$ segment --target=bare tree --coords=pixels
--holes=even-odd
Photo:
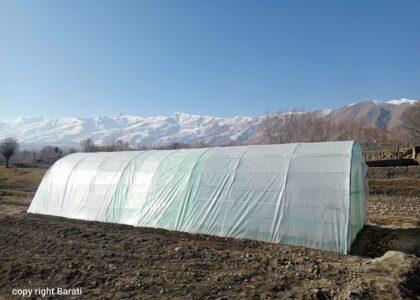
[[[92,139],[88,138],[86,139],[81,141],[80,143],[83,152],[94,152],[96,150],[96,146],[93,141]]]
[[[57,160],[61,158],[63,154],[63,152],[57,145],[54,149],[54,150],[56,157]]]
[[[289,113],[280,113],[276,115],[267,115],[263,121],[263,132],[267,143],[272,144],[307,142],[314,142],[328,140],[329,130],[332,122],[314,116],[309,113],[297,112],[293,112]]]
[[[318,117],[310,113],[303,113],[293,112],[291,113],[282,113],[275,115],[267,115],[263,121],[263,131],[266,143],[273,144],[289,143],[310,142],[336,141],[351,140],[356,140],[360,143],[373,142],[384,142],[388,141],[388,133],[382,129],[367,127],[360,123],[356,122],[336,122],[323,118]]]
[[[102,146],[98,146],[98,151],[112,152],[121,151],[127,151],[128,149],[128,143],[124,142],[121,140],[116,140],[114,139],[110,144],[106,144]]]
[[[419,100],[416,104],[406,109],[401,116],[402,125],[405,130],[410,137],[417,141],[420,141],[420,102]]]
[[[16,139],[14,138],[6,138],[0,142],[0,152],[5,158],[5,167],[8,168],[9,168],[9,162],[11,157],[18,151],[19,145]]]
[[[121,140],[118,140],[116,146],[117,144],[117,151],[128,151],[130,148],[129,143],[125,141],[125,142]]]
[[[360,144],[364,145],[368,143],[385,143],[389,141],[390,133],[382,129],[371,127],[366,126],[361,123],[356,121],[350,122],[343,122],[335,122],[331,124],[330,132],[331,134],[329,140],[333,141],[354,140],[358,141]]]
[[[57,156],[55,149],[55,147],[48,145],[46,146],[45,146],[39,151],[38,156],[37,154],[39,160],[41,160],[45,162],[52,162],[56,160]]]
[[[113,152],[118,151],[117,147],[118,148],[116,140],[114,140],[109,144],[102,145],[100,146],[96,146],[95,148],[95,152],[103,151],[108,152]]]
[[[14,158],[15,161],[24,162],[31,162],[33,157],[34,151],[24,150],[17,153],[16,154]]]
[[[203,148],[208,147],[210,146],[203,144],[205,143],[194,144],[178,142],[173,142],[171,143],[166,145],[156,146],[151,148],[151,149],[156,150],[173,150],[184,149]],[[219,146],[223,147],[222,145]],[[140,149],[142,148],[137,148]]]

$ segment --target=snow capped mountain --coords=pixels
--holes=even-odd
[[[395,105],[408,104],[415,104],[417,100],[411,100],[404,98],[403,98],[399,100],[391,100],[386,102],[386,103]]]
[[[259,117],[252,117],[238,116],[231,118],[225,118],[195,115],[178,112],[168,116],[144,117],[120,114],[109,116],[99,116],[92,118],[83,118],[71,117],[52,119],[43,117],[35,118],[20,118],[7,121],[0,121],[0,139],[11,136],[16,137],[21,144],[23,148],[38,147],[45,145],[52,145],[77,147],[82,139],[91,138],[96,144],[108,144],[118,140],[126,141],[133,146],[163,146],[175,142],[198,144],[219,145],[242,142],[257,134],[258,127],[263,120],[263,116]],[[324,118],[343,121],[350,121],[355,120],[374,127],[389,129],[398,125],[400,116],[404,110],[418,100],[399,99],[386,102],[374,100],[351,104],[338,109],[324,109],[308,112],[320,118]]]
[[[92,118],[62,118],[58,119],[40,118],[21,118],[0,122],[0,138],[12,136],[17,138],[23,147],[38,147],[43,145],[52,144],[62,146],[78,146],[83,139],[90,138],[97,144],[108,144],[118,140],[123,140],[134,146],[163,146],[174,142],[191,143],[220,144],[244,140],[252,134],[259,122],[260,118],[245,117],[239,116],[228,119],[216,117],[193,115],[182,113],[174,113],[169,116],[143,117],[126,115],[100,116]]]

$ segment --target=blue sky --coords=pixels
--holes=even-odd
[[[258,115],[268,111],[294,107],[317,108],[332,108],[367,99],[420,98],[420,1],[235,1],[201,0],[133,1],[34,1],[0,0],[0,119],[19,117],[47,116],[51,117],[108,115],[122,113],[150,116],[182,112],[230,117],[236,115]]]

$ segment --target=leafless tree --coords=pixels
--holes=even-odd
[[[6,138],[0,142],[0,153],[4,156],[5,160],[5,167],[8,168],[9,168],[9,162],[11,157],[18,151],[19,145],[16,139],[14,138]]]
[[[63,152],[57,145],[55,148],[54,146],[54,150],[56,157],[56,159],[60,159],[62,157],[63,153]]]
[[[267,143],[272,144],[307,142],[312,142],[328,140],[330,122],[307,113],[299,112],[293,112],[289,113],[281,113],[274,115],[267,115],[263,121],[263,132]]]
[[[121,140],[115,140],[111,142],[113,143],[102,145],[95,145],[93,141],[89,138],[84,140],[80,143],[83,152],[108,152],[123,151],[127,151],[132,150],[130,147],[128,142],[125,142]]]
[[[126,151],[130,150],[130,148],[129,143],[125,141],[125,142],[121,140],[118,140],[116,146],[117,144],[117,151]]]
[[[171,143],[166,145],[156,146],[150,148],[144,147],[137,148],[136,150],[147,150],[151,149],[156,150],[170,150],[187,149],[206,148],[211,147],[203,142],[201,143],[194,144],[190,143],[177,142],[173,142]],[[219,147],[223,147],[228,145],[218,145]]]
[[[358,142],[363,145],[369,143],[385,143],[389,141],[389,132],[382,129],[370,127],[366,126],[361,123],[356,121],[350,122],[343,122],[336,122],[331,124],[330,133],[331,131],[330,140],[334,141],[353,140],[359,141]]]
[[[24,150],[17,153],[16,154],[14,158],[15,161],[24,162],[30,162],[32,161],[33,153],[35,152],[27,150]]]
[[[96,151],[114,152],[119,151],[129,151],[130,149],[129,143],[121,140],[114,140],[112,143],[101,146],[96,146],[95,152]]]
[[[112,143],[100,146],[96,146],[95,148],[95,152],[105,151],[106,152],[113,152],[118,151],[117,148],[117,142],[114,140]]]
[[[267,115],[263,122],[263,131],[265,139],[265,143],[273,144],[307,142],[316,142],[329,141],[356,140],[360,143],[371,142],[384,142],[388,140],[388,134],[386,131],[376,128],[367,127],[360,123],[356,122],[337,122],[316,116],[310,113],[305,113],[293,112],[291,113],[280,113],[276,115]]]
[[[417,141],[420,141],[420,102],[419,100],[416,104],[406,109],[401,116],[402,125],[405,130],[410,137]]]
[[[93,141],[92,139],[88,138],[86,139],[81,141],[80,144],[82,148],[82,152],[95,152],[96,148],[96,146]]]
[[[44,146],[39,152],[37,156],[38,159],[45,162],[52,162],[56,160],[57,159],[57,155],[55,149],[55,147],[48,145],[46,146]]]

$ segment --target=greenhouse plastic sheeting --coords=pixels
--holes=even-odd
[[[356,142],[341,142],[311,143],[206,148],[198,149],[139,151],[100,153],[76,153],[60,159],[47,171],[32,202],[28,212],[78,219],[117,223],[239,238],[247,238],[270,242],[294,244],[320,249],[346,253],[366,220],[367,188],[365,176],[366,167],[362,160],[361,148]]]

